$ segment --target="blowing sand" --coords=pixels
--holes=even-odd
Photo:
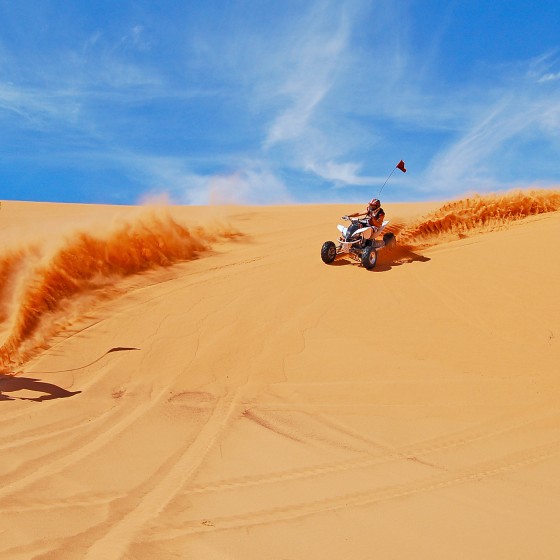
[[[354,206],[194,207],[143,208],[3,202],[0,214],[0,529],[1,559],[247,559],[558,558],[560,554],[560,258],[560,191],[525,191],[446,203],[383,204],[401,246],[383,254],[371,273],[349,259],[323,265],[319,255],[322,242],[336,238],[340,215],[360,209]]]

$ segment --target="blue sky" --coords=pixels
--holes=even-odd
[[[383,200],[397,201],[454,198],[466,193],[494,191],[522,186],[560,185],[560,13],[556,1],[406,0],[299,1],[239,0],[175,1],[167,0],[0,0],[0,195],[1,199],[129,204],[164,195],[175,204],[227,202],[260,204],[363,201],[375,195],[398,161],[404,158],[408,173],[395,172],[383,191]]]

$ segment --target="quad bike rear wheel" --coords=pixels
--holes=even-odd
[[[386,247],[391,248],[395,246],[396,244],[396,239],[393,233],[387,233],[383,235],[383,240]]]
[[[336,255],[336,246],[333,241],[328,241],[323,244],[321,251],[321,258],[324,263],[328,264],[332,263],[335,259]]]
[[[361,256],[361,262],[364,267],[368,270],[370,270],[374,268],[377,262],[377,252],[375,246],[368,246],[363,249]]]

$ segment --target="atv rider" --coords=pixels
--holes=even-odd
[[[369,225],[374,227],[377,230],[382,226],[385,215],[384,211],[381,207],[380,200],[374,197],[369,203],[365,212],[359,213],[358,212],[345,216],[348,218],[358,217],[363,216],[367,216]]]

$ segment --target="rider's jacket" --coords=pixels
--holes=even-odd
[[[384,210],[380,207],[372,212],[368,212],[369,224],[377,228],[381,227],[382,225],[385,214]]]

